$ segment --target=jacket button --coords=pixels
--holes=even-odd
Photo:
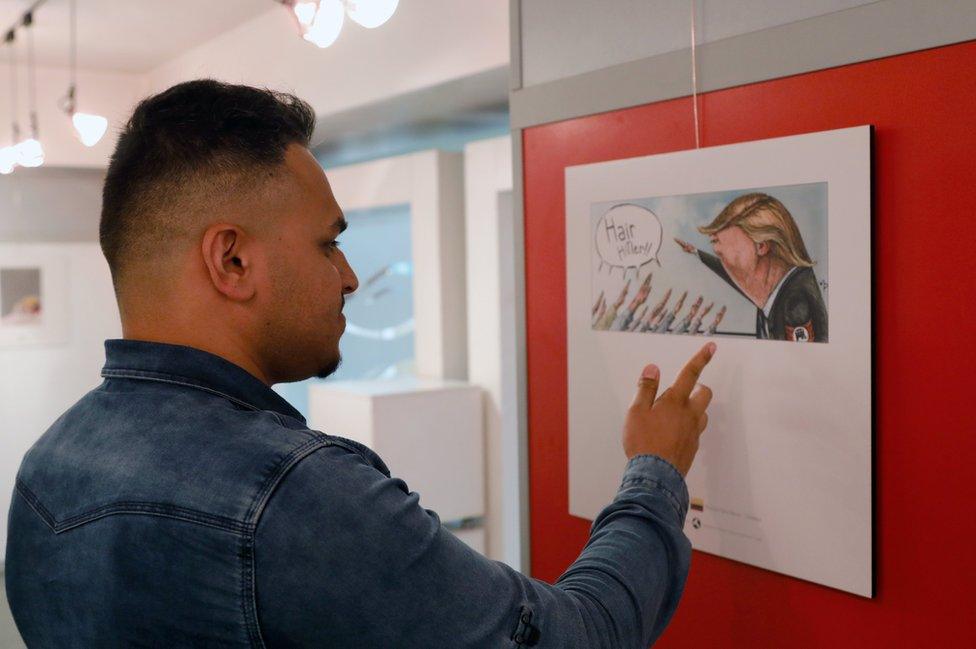
[[[527,613],[523,613],[520,619],[522,623],[527,624],[528,624],[531,618],[531,615]]]
[[[523,640],[523,636],[521,634],[517,634],[514,638],[514,641],[518,644],[522,644]]]

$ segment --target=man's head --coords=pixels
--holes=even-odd
[[[271,384],[331,373],[339,364],[338,342],[344,328],[343,297],[357,288],[359,282],[334,241],[346,224],[323,171],[307,148],[315,122],[311,106],[291,95],[209,80],[182,83],[139,103],[121,134],[105,180],[100,236],[102,248],[111,269],[126,337],[190,345],[225,356]]]
[[[700,232],[709,236],[716,254],[726,267],[742,273],[748,273],[755,269],[764,256],[786,267],[808,267],[813,265],[793,217],[784,205],[777,199],[764,193],[750,193],[738,197],[728,204],[710,224],[699,228]]]

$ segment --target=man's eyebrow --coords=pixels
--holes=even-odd
[[[348,226],[348,223],[344,217],[340,217],[334,224],[334,226],[340,234],[346,230]]]

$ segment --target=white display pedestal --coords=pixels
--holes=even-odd
[[[480,552],[484,553],[484,530],[482,524],[485,504],[483,418],[482,392],[480,388],[458,381],[410,378],[391,381],[353,381],[318,383],[309,386],[309,425],[314,429],[360,442],[373,450],[385,461],[393,476],[403,479],[411,490],[420,493],[420,506],[436,511],[443,521],[458,537]],[[462,522],[466,525],[464,529],[452,529]]]

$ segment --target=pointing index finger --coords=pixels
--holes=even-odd
[[[714,354],[716,347],[715,342],[710,342],[705,345],[688,361],[679,374],[672,387],[672,394],[682,400],[688,399],[702,372]]]

